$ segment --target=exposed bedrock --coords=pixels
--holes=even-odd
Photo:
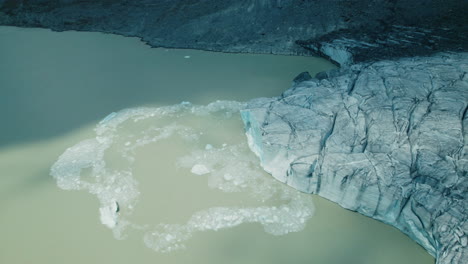
[[[447,53],[434,56],[354,65],[348,69],[333,71],[308,80],[306,74],[302,74],[294,83],[292,88],[275,98],[263,98],[252,100],[241,113],[246,127],[250,147],[260,157],[263,168],[277,179],[304,192],[317,194],[348,208],[397,227],[419,243],[437,258],[437,263],[468,263],[467,237],[468,231],[467,213],[468,205],[468,151],[466,142],[468,138],[468,53]]]
[[[441,51],[456,51],[454,52],[468,51],[468,18],[465,25],[453,28],[437,27],[432,29],[421,27],[394,25],[390,25],[381,31],[375,31],[361,32],[361,30],[349,29],[335,31],[325,35],[305,41],[300,40],[295,42],[313,53],[327,58],[342,66],[348,66],[354,63],[359,63],[376,61],[386,59],[392,59],[400,57],[411,57],[431,54]]]
[[[466,33],[468,29],[468,2],[459,0],[280,0],[207,0],[201,1],[185,0],[0,0],[0,25],[49,28],[56,31],[71,30],[109,32],[122,35],[139,37],[154,47],[189,48],[230,52],[243,52],[289,54],[319,54],[330,58],[340,64],[406,56],[423,55],[450,50],[455,51],[468,50]]]

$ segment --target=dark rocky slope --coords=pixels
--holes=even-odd
[[[312,51],[327,55],[326,42],[346,48],[356,61],[366,61],[384,57],[423,55],[445,50],[467,50],[468,2],[459,0],[259,0],[141,0],[137,1],[129,0],[0,0],[0,25],[9,25],[27,27],[43,27],[58,31],[69,30],[98,31],[140,37],[150,45],[155,47],[190,48],[231,52],[245,52],[309,55]]]

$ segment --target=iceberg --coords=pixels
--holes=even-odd
[[[192,167],[191,172],[194,174],[199,175],[203,175],[209,173],[210,173],[210,171],[205,165],[201,164],[196,164]]]

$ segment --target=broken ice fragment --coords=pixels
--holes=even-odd
[[[224,174],[223,178],[228,181],[233,179],[233,176],[231,174],[227,173],[225,174]]]
[[[191,171],[193,174],[202,175],[209,173],[210,173],[210,171],[205,165],[201,164],[197,164],[192,167]]]
[[[210,144],[208,144],[205,146],[205,150],[209,150],[213,148],[214,147]]]
[[[111,113],[105,117],[102,121],[100,121],[101,124],[109,121],[114,118],[117,114],[116,112],[113,112]]]
[[[100,213],[100,217],[101,223],[112,229],[113,228],[117,225],[117,219],[118,215],[117,214],[119,210],[119,206],[117,202],[112,203],[112,204],[105,207],[102,207],[99,209]]]

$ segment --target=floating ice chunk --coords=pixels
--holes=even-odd
[[[183,57],[186,59],[188,59],[192,57],[188,55],[187,55]]]
[[[119,207],[117,203],[115,202],[107,206],[99,208],[100,213],[100,217],[101,223],[112,229],[113,228],[117,225]]]
[[[104,118],[100,123],[104,123],[109,121],[114,118],[117,114],[116,112],[113,112],[111,113]]]
[[[193,174],[202,175],[209,173],[210,173],[210,171],[205,165],[201,164],[197,164],[192,167],[191,171]]]
[[[214,148],[213,147],[211,144],[207,144],[205,147],[205,150],[209,150]]]

